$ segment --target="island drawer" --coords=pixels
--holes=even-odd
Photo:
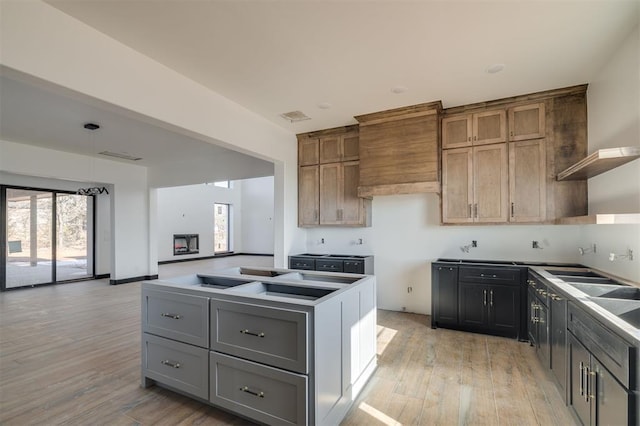
[[[142,298],[142,312],[143,316],[142,323],[142,331],[175,340],[207,348],[209,344],[209,299],[205,297],[148,289],[143,289]]]
[[[211,299],[211,349],[269,365],[300,373],[307,374],[309,369],[308,354],[309,341],[308,336],[308,314],[304,312],[215,299]]]
[[[215,352],[210,352],[210,402],[224,408],[266,424],[303,425],[308,423],[308,388],[306,376],[285,371]]]
[[[343,265],[343,272],[347,273],[364,274],[365,272],[365,262],[362,260],[344,260]]]
[[[143,375],[172,387],[200,398],[207,399],[209,395],[208,358],[209,351],[205,349],[148,334],[143,332],[142,363]]]

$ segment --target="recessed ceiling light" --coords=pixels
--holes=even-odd
[[[317,107],[321,109],[330,109],[332,106],[332,104],[328,102],[321,102],[317,104]]]
[[[494,74],[500,72],[505,69],[505,64],[497,63],[489,66],[486,70],[487,73]]]
[[[403,86],[399,85],[401,86],[396,86],[391,89],[391,92],[397,94],[403,93],[407,91],[409,89],[405,86]]]

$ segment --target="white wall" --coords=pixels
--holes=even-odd
[[[640,146],[640,31],[638,25],[634,30],[613,54],[610,59],[600,72],[597,78],[590,82],[588,90],[588,119],[589,149],[590,153],[598,149],[628,146]],[[582,227],[580,235],[580,244],[584,246],[596,243],[597,253],[585,255],[581,260],[585,264],[634,281],[640,281],[640,225],[589,225]],[[592,178],[588,181],[589,189],[589,214],[604,213],[640,213],[640,159]],[[610,252],[623,253],[628,249],[633,249],[634,261],[620,260],[611,263],[608,258]]]
[[[232,204],[231,225],[232,251],[239,252],[243,251],[241,238],[243,225],[242,216],[242,181],[235,181],[232,188],[221,188],[212,184],[208,185],[201,184],[168,188],[161,188],[157,190],[157,214],[158,222],[157,243],[158,261],[205,257],[214,255],[214,203]],[[173,256],[173,234],[199,234],[199,254]]]
[[[123,279],[157,274],[157,265],[150,257],[146,243],[149,238],[148,220],[149,216],[147,181],[146,168],[107,160],[99,159],[0,140],[0,171],[17,175],[17,185],[41,184],[46,188],[48,182],[62,189],[69,189],[59,181],[70,181],[69,185],[75,186],[77,182],[109,184],[109,202],[99,202],[97,223],[99,247],[96,274],[111,273],[111,279]],[[109,259],[111,263],[107,270],[104,263],[105,259]],[[104,254],[105,247],[109,247],[110,251],[109,255]],[[105,214],[104,208],[110,208],[109,214]],[[109,235],[108,245],[104,238]]]
[[[34,0],[27,2],[0,2],[0,38],[2,42],[2,65],[164,122],[245,153],[274,162],[276,210],[274,208],[275,236],[274,261],[279,267],[287,264],[285,255],[304,241],[304,232],[296,228],[297,197],[296,172],[297,153],[295,136],[252,112],[118,42],[43,2]],[[88,59],[87,52],[100,52]],[[150,200],[147,193],[144,203],[149,204]]]
[[[431,261],[440,258],[450,258],[527,261],[577,262],[576,244],[579,234],[579,226],[510,225],[496,226],[440,226],[439,197],[433,193],[391,196],[373,197],[373,223],[371,228],[315,228],[309,230],[306,250],[311,253],[364,254],[374,254],[378,289],[378,306],[383,309],[398,310],[429,314],[431,299]],[[470,249],[469,253],[461,252],[460,247],[471,243],[475,239],[479,247]],[[543,249],[532,249],[532,240],[538,240]],[[359,238],[363,239],[363,245],[356,244]],[[412,293],[407,293],[407,287],[413,287]],[[326,244],[318,244],[323,237]]]
[[[157,242],[158,261],[162,261],[204,257],[215,255],[213,236],[214,232],[214,203],[232,204],[231,224],[232,228],[232,243],[231,250],[238,253],[273,254],[274,242],[274,224],[273,220],[274,204],[274,177],[265,177],[232,182],[232,187],[228,189],[204,184],[157,189]],[[174,256],[173,251],[173,234],[199,234],[200,253]]]
[[[244,253],[265,254],[272,254],[274,243],[274,177],[264,177],[266,178],[247,179],[242,181],[242,204],[241,219],[243,227],[241,239],[242,241],[242,250]]]

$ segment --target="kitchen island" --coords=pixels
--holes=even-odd
[[[339,424],[376,368],[376,284],[374,276],[267,268],[236,267],[217,271],[211,274],[195,274],[163,280],[146,281],[142,285],[142,386],[147,387],[156,384],[255,421],[268,424]]]

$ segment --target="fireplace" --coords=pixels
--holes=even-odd
[[[173,237],[174,242],[173,245],[174,249],[173,250],[174,255],[178,255],[199,253],[199,234],[174,234]]]

